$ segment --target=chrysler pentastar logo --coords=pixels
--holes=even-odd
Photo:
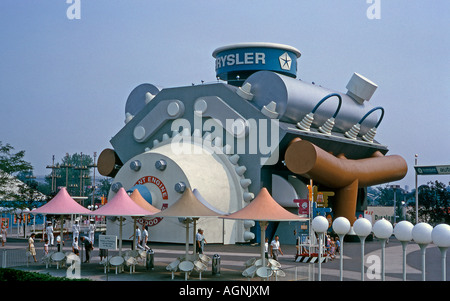
[[[280,56],[279,59],[281,69],[286,70],[290,70],[291,68],[291,64],[292,60],[286,51],[285,53]]]

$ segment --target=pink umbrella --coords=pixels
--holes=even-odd
[[[140,206],[128,195],[123,187],[118,190],[115,196],[104,205],[90,214],[100,216],[116,216],[120,217],[119,240],[119,255],[123,254],[122,253],[122,217],[125,216],[137,217],[140,216],[147,216],[155,214],[155,212],[151,212],[145,209]]]
[[[63,236],[63,215],[80,214],[86,215],[90,215],[91,211],[77,203],[74,199],[70,196],[65,187],[60,189],[60,190],[54,198],[44,205],[34,210],[30,211],[30,213],[35,214],[40,214],[47,215],[45,214],[57,215],[61,215],[61,239]]]
[[[70,196],[65,187],[62,187],[55,197],[46,204],[30,212],[36,214],[47,214],[60,215],[81,214],[90,215],[91,211],[77,203],[74,199]]]

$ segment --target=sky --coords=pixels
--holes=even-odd
[[[298,63],[297,78],[345,93],[347,83],[355,71],[379,85],[370,101],[373,106],[382,106],[385,110],[384,118],[378,129],[375,140],[389,148],[388,154],[402,155],[408,165],[408,172],[404,179],[390,184],[415,186],[414,161],[417,153],[419,165],[450,165],[450,35],[449,28],[450,2],[446,0],[427,1],[423,0],[316,0],[195,0],[190,1],[160,0],[0,0],[0,141],[11,144],[16,151],[25,150],[25,159],[33,165],[36,176],[49,174],[53,154],[59,163],[66,153],[100,154],[103,149],[112,147],[109,141],[124,125],[126,100],[131,91],[144,82],[165,88],[178,87],[215,81],[215,63],[212,53],[216,48],[242,42],[268,42],[285,44],[297,48],[301,53]],[[419,185],[435,179],[449,184],[450,175],[419,176]]]

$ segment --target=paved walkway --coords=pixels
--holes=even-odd
[[[185,254],[185,244],[171,244],[155,243],[150,245],[154,252],[154,269],[147,270],[144,264],[138,265],[135,272],[130,274],[126,266],[123,273],[116,274],[112,269],[105,275],[103,266],[99,264],[98,248],[93,249],[91,263],[82,263],[80,267],[80,274],[82,278],[89,278],[97,281],[185,281],[184,273],[176,272],[173,280],[171,272],[166,270],[167,265],[181,255]],[[242,276],[245,261],[254,257],[259,258],[260,246],[247,244],[237,245],[228,245],[208,244],[205,248],[205,254],[212,258],[214,254],[220,254],[220,275],[213,275],[210,264],[208,270],[202,273],[201,277],[203,281],[247,281],[248,279]],[[295,262],[294,258],[296,250],[295,245],[282,245],[284,256],[278,257],[286,277],[277,277],[277,280],[290,281],[295,280],[299,281],[318,280],[318,265]],[[361,246],[359,242],[344,242],[343,271],[343,281],[361,281]],[[402,281],[402,248],[400,243],[394,238],[386,245],[385,258],[385,281]],[[377,240],[365,242],[365,282],[371,282],[381,281],[381,243]],[[420,250],[417,244],[410,242],[407,248],[406,267],[407,281],[420,281],[422,277],[422,259]],[[426,250],[426,281],[440,281],[442,273],[441,266],[441,255],[439,249],[431,243]],[[334,260],[321,264],[321,281],[338,281],[340,277],[340,260],[338,255]],[[46,273],[56,276],[67,276],[67,267],[57,269],[55,265],[48,268],[42,263],[30,263],[28,267],[19,267],[24,270]],[[9,239],[4,249],[26,248],[26,240],[16,239]],[[43,256],[43,242],[35,241],[38,260]],[[191,282],[199,281],[200,275],[196,272],[192,272],[189,278]],[[449,257],[447,253],[447,279],[450,279]],[[130,244],[125,242],[122,250],[130,250]],[[118,251],[110,251],[109,256],[117,255]],[[260,277],[255,277],[250,280],[262,280]],[[64,251],[69,251],[70,247],[64,247]]]

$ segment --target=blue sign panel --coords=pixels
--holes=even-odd
[[[431,175],[446,174],[450,174],[450,165],[440,165],[436,166],[415,166],[416,173],[420,175]]]
[[[250,72],[254,72],[264,70],[272,71],[284,74],[295,78],[297,70],[297,59],[300,55],[299,51],[292,47],[284,45],[267,43],[252,43],[250,44],[239,44],[217,49],[213,54],[216,59],[216,76],[224,80],[230,80],[229,76],[237,76],[241,71],[242,75]]]

